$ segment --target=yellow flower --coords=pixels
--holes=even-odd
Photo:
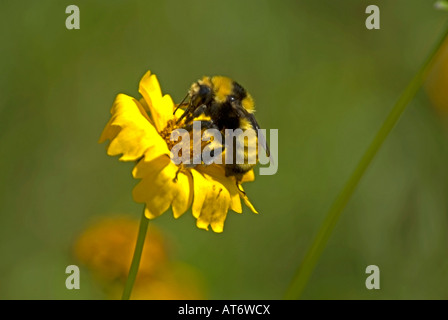
[[[91,272],[94,279],[110,299],[120,299],[129,271],[139,226],[137,220],[124,215],[116,216],[100,218],[86,228],[76,240],[74,247],[75,257]],[[132,295],[133,299],[204,299],[202,279],[194,268],[178,261],[172,261],[169,257],[163,235],[155,226],[151,226],[143,248],[139,270]]]
[[[193,168],[187,168],[175,165],[170,159],[170,135],[173,130],[178,128],[176,121],[184,111],[180,110],[174,116],[173,113],[176,106],[170,96],[162,94],[157,78],[148,71],[140,81],[139,91],[143,98],[139,100],[124,94],[118,94],[111,109],[112,116],[102,133],[99,143],[110,140],[107,152],[109,156],[121,155],[120,161],[138,161],[132,173],[134,178],[141,179],[133,191],[133,197],[136,202],[145,203],[145,216],[150,219],[157,217],[166,211],[171,207],[174,217],[178,218],[191,207],[193,216],[197,219],[197,227],[208,230],[209,224],[214,232],[222,232],[229,208],[238,213],[242,213],[241,198],[254,213],[257,212],[234,177],[226,177],[223,165],[198,165]],[[254,174],[252,170],[243,177],[242,182],[254,181]]]

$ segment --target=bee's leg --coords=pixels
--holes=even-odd
[[[241,189],[241,185],[238,180],[236,180],[236,184],[237,188],[241,193],[245,194],[244,190]]]
[[[206,105],[201,105],[192,112],[188,112],[188,113],[186,116],[186,118],[185,123],[189,123],[193,121],[196,118],[205,113],[205,111],[207,107]]]
[[[236,184],[237,188],[245,197],[246,195],[245,191],[241,189],[241,185],[237,179]]]
[[[201,133],[203,129],[204,130],[211,129],[215,129],[219,131],[221,135],[221,143],[217,143],[212,141],[209,142],[216,144],[215,149],[212,149],[210,153],[211,159],[214,159],[216,155],[221,154],[224,149],[224,145],[222,142],[224,138],[222,134],[219,130],[217,126],[213,121],[209,120],[195,120],[200,122],[201,126]],[[202,151],[201,153],[193,156],[193,164],[197,164],[202,163]],[[189,123],[183,127],[186,131],[192,132],[194,128],[193,123]],[[205,161],[204,163],[208,165],[212,162],[208,163],[210,161]],[[202,140],[202,136],[201,134],[201,138]]]
[[[176,124],[182,123],[180,122],[185,118],[183,117],[187,117],[188,118],[191,114],[192,105],[190,104],[188,104],[188,106],[184,111],[180,117],[180,118],[177,119]],[[176,109],[177,111],[177,108]]]
[[[204,114],[207,108],[208,107],[204,104],[202,104],[202,105],[195,109],[193,113],[192,111],[192,114],[194,118],[198,117],[202,114]]]
[[[211,120],[196,120],[194,121],[199,121],[201,124],[201,130],[204,129],[215,129],[219,130],[216,124]],[[192,131],[193,129],[193,123],[191,122],[187,122],[188,124],[182,127],[186,130],[188,131]]]
[[[178,179],[178,175],[182,169],[182,165],[181,164],[178,168],[177,172],[176,172],[175,176],[172,181],[175,183],[177,183]]]

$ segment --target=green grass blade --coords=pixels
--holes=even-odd
[[[297,271],[285,295],[285,299],[299,299],[314,269],[341,214],[351,197],[359,182],[373,159],[389,134],[400,118],[409,103],[414,97],[424,81],[435,59],[436,54],[448,35],[448,29],[437,44],[424,63],[418,72],[413,78],[400,97],[382,125],[380,129],[343,188],[332,205],[313,242]]]

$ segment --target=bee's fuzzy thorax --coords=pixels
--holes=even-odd
[[[233,87],[233,82],[230,78],[222,76],[215,76],[211,78],[212,86],[215,96],[216,101],[220,103],[221,103],[225,102],[228,96],[232,93]]]

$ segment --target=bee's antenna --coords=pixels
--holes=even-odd
[[[173,113],[173,116],[181,105],[182,105],[189,95],[189,93],[187,93],[187,94],[183,99],[177,106]]]

